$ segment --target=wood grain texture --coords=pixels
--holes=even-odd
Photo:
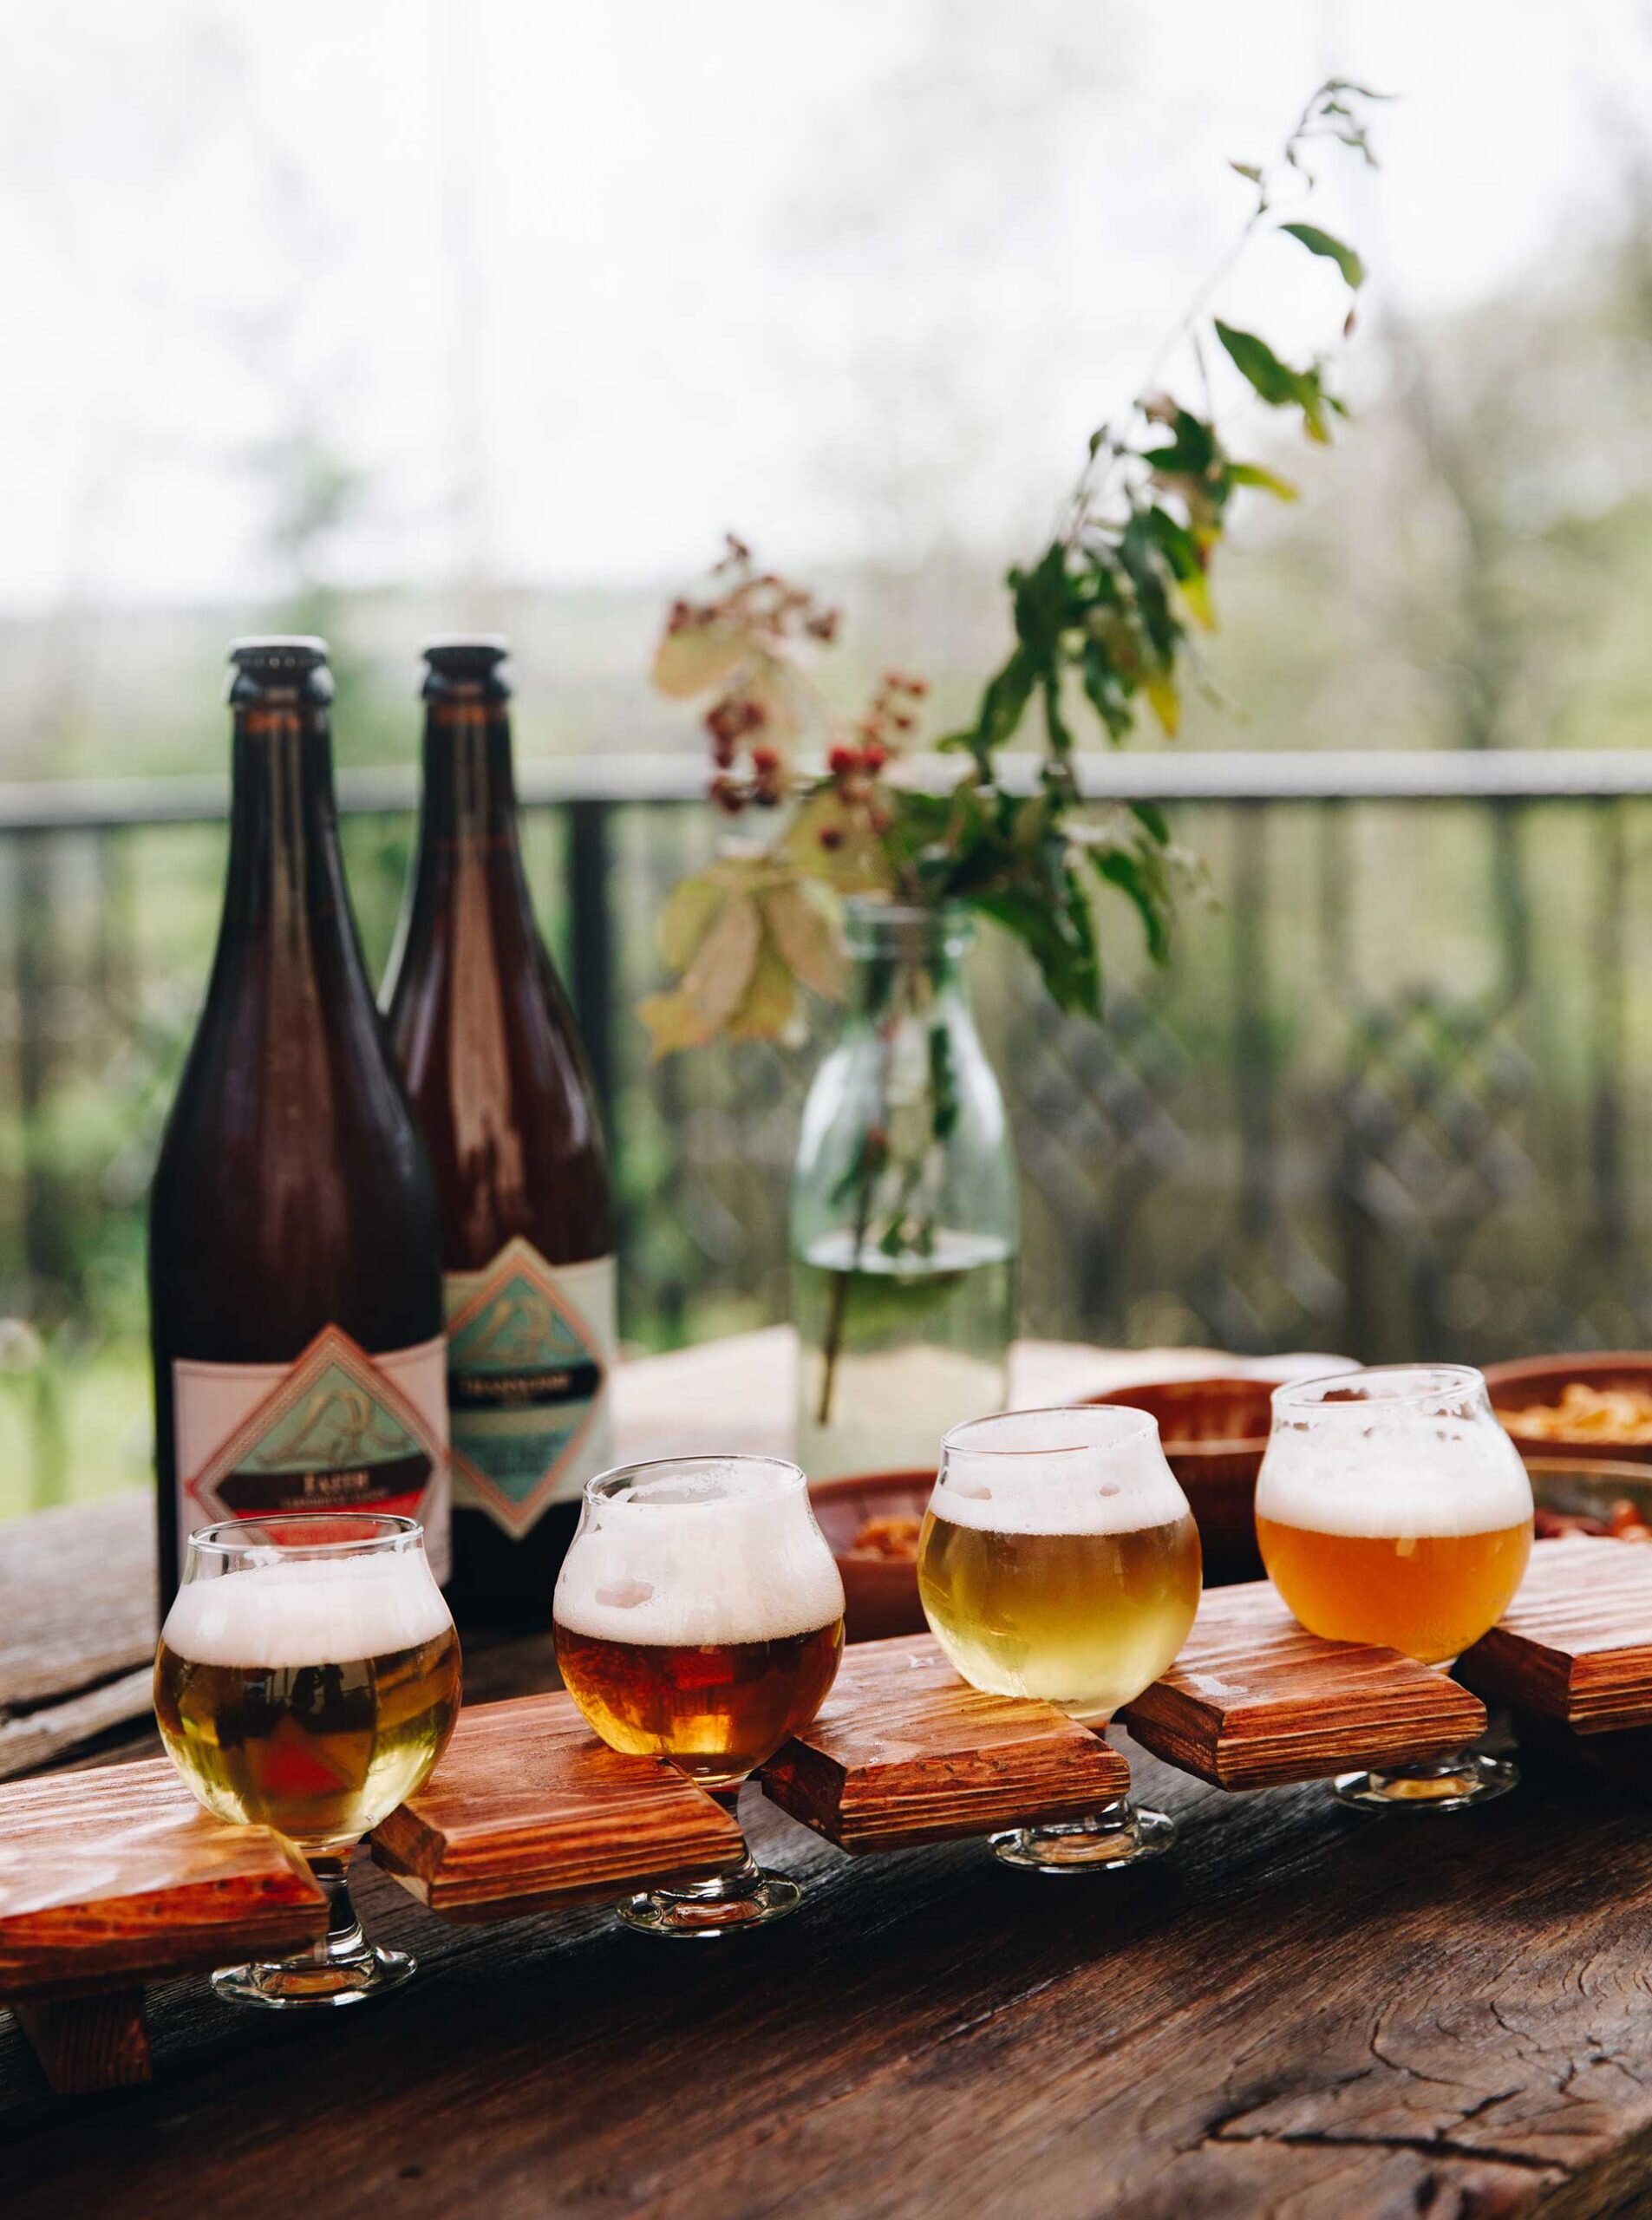
[[[98,1503],[45,1512],[4,1526],[0,1561],[0,1714],[71,1693],[152,1660],[156,1639],[153,1498],[146,1490]]]
[[[224,1962],[239,1953],[296,1949],[323,1929],[326,1916],[321,1892],[297,1854],[264,1830],[224,1824],[207,1815],[184,1787],[169,1761],[162,1760],[13,1783],[0,1788],[0,1995],[9,1999],[92,1993]]]
[[[862,1644],[846,1652],[837,1681],[816,1720],[760,1771],[764,1790],[780,1808],[851,1853],[885,1851],[981,1834],[1024,1822],[1083,1816],[1128,1790],[1128,1766],[1106,1742],[1051,1706],[983,1694],[962,1681],[932,1638],[924,1635]]]
[[[605,1909],[480,1929],[445,1926],[369,1867],[356,1890],[370,1932],[420,1954],[421,1978],[382,2009],[310,2020],[228,2013],[195,1982],[151,1996],[157,2080],[114,2106],[73,2109],[50,2098],[0,2014],[0,2175],[7,2220],[152,2220],[161,2211],[269,2220],[271,2190],[303,2149],[304,2220],[1559,2220],[1643,2210],[1652,2135],[1652,1842],[1642,1812],[1535,1778],[1485,1812],[1410,1825],[1350,1816],[1316,1786],[1235,1799],[1130,1751],[1138,1792],[1178,1818],[1178,1851],[1137,1876],[1057,1884],[1004,1872],[973,1842],[870,1861],[847,1858],[754,1799],[751,1832],[758,1856],[806,1884],[799,1915],[746,1941],[687,1952],[619,1932]]]
[[[1459,1660],[1453,1670],[1458,1680],[1483,1696],[1561,1721],[1580,1734],[1603,1734],[1652,1724],[1652,1548],[1587,1536],[1544,1542],[1534,1549],[1523,1587],[1500,1623]]]
[[[141,2085],[150,2080],[151,2061],[142,1988],[134,1986],[86,1997],[20,2001],[13,2008],[50,2087],[60,2095],[75,2096]]]
[[[711,1798],[663,1761],[616,1753],[597,1740],[567,1695],[556,1692],[465,1709],[437,1770],[421,1790],[375,1831],[372,1848],[378,1861],[431,1909],[454,1919],[513,1917],[570,1899],[613,1897],[675,1874],[709,1874],[738,1860],[742,1847],[739,1828]]]
[[[1390,1764],[1446,1754],[1476,1740],[1487,1727],[1484,1707],[1453,1680],[1386,1649],[1323,1641],[1299,1626],[1268,1583],[1258,1583],[1205,1592],[1192,1633],[1174,1667],[1120,1714],[1133,1735],[1165,1760],[1227,1790],[1252,1789],[1318,1779],[1364,1764]]]
[[[108,2104],[74,2106],[49,2094],[14,2018],[0,2010],[0,2198],[7,2220],[148,2220],[170,2213],[265,2220],[302,2155],[304,2220],[1627,2220],[1652,2208],[1652,1839],[1642,1808],[1534,1763],[1518,1793],[1479,1812],[1413,1823],[1350,1815],[1315,1786],[1233,1799],[1127,1745],[1137,1793],[1179,1820],[1176,1853],[1133,1875],[1050,1883],[1003,1871],[976,1842],[851,1859],[750,1796],[754,1850],[806,1884],[798,1916],[756,1936],[686,1952],[618,1931],[605,1907],[482,1928],[445,1924],[370,1864],[356,1870],[356,1900],[375,1938],[418,1952],[420,1978],[381,2008],[312,2017],[228,2013],[196,1978],[164,1984],[148,1998],[156,2080]],[[545,1685],[542,1643],[486,1650],[486,1692],[504,1695]],[[72,1580],[53,1600],[65,1620],[77,1610]],[[0,1571],[16,1531],[0,1528]]]

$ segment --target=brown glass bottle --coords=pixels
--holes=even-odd
[[[469,637],[434,642],[426,651],[423,790],[417,856],[383,992],[392,1036],[433,1159],[441,1205],[453,1434],[453,1608],[460,1625],[549,1625],[556,1573],[574,1528],[584,1480],[611,1461],[607,1378],[615,1342],[615,1281],[607,1158],[591,1080],[570,1006],[533,919],[520,852],[502,640]]]
[[[187,1531],[217,1518],[288,1508],[369,1507],[421,1517],[439,1577],[446,1572],[447,1538],[445,1368],[437,1202],[429,1162],[370,990],[345,885],[333,796],[327,650],[319,640],[248,640],[232,648],[232,781],[229,858],[222,922],[207,996],[162,1141],[150,1203],[149,1280],[156,1407],[160,1584],[163,1612],[176,1586]]]

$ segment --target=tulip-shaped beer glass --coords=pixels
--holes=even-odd
[[[312,1951],[285,1961],[243,1965],[216,1973],[212,1987],[224,1997],[269,2007],[348,2004],[401,1984],[415,1969],[411,1957],[367,1944],[349,1900],[346,1870],[352,1846],[423,1783],[446,1744],[460,1705],[461,1655],[450,1614],[425,1557],[422,1530],[415,1520],[389,1515],[320,1512],[226,1521],[191,1536],[184,1580],[162,1629],[154,1671],[155,1714],[167,1752],[198,1799],[221,1819],[272,1828],[303,1853],[329,1899],[330,1930]]]
[[[1097,1727],[1162,1675],[1176,1656],[1192,1623],[1202,1582],[1199,1537],[1187,1502],[1162,1453],[1155,1419],[1129,1407],[1100,1406],[1013,1413],[970,1421],[950,1432],[919,1542],[919,1594],[930,1627],[963,1679],[988,1693],[1042,1699]],[[1089,1818],[1014,1830],[992,1838],[999,1858],[1016,1866],[1052,1874],[1118,1867],[1160,1852],[1173,1840],[1173,1822],[1121,1799]]]
[[[558,1662],[569,1692],[595,1732],[614,1749],[667,1758],[735,1814],[741,1784],[798,1728],[813,1718],[836,1676],[843,1643],[844,1593],[836,1563],[813,1518],[802,1470],[780,1459],[734,1454],[672,1459],[614,1470],[586,1484],[580,1524],[557,1582],[553,1610]],[[659,1888],[622,1908],[620,1919],[640,1930],[675,1936],[710,1936],[763,1923],[795,1908],[800,1890],[788,1879],[761,1871],[748,1852],[737,1865],[704,1883]]]
[[[1257,1482],[1255,1518],[1261,1557],[1281,1597],[1303,1626],[1326,1638],[1387,1646],[1429,1664],[1446,1664],[1491,1629],[1512,1601],[1526,1568],[1532,1537],[1534,1501],[1525,1465],[1492,1412],[1481,1374],[1466,1367],[1391,1366],[1287,1384],[1274,1391],[1272,1434]],[[1519,1777],[1512,1760],[1465,1751],[1420,1763],[1341,1775],[1332,1786],[1342,1800],[1361,1805],[1453,1811],[1504,1793]]]

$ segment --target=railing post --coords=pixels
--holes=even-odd
[[[568,889],[570,912],[570,987],[611,1148],[614,1145],[615,1077],[613,1061],[613,1002],[616,988],[614,935],[609,891],[611,859],[610,807],[605,800],[578,799],[569,804]]]

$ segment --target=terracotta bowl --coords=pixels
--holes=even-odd
[[[1557,1404],[1565,1386],[1575,1381],[1597,1388],[1627,1387],[1652,1394],[1652,1353],[1617,1352],[1534,1358],[1486,1367],[1485,1374],[1492,1406],[1527,1462],[1567,1459],[1645,1466],[1652,1464],[1652,1444],[1622,1444],[1577,1435],[1557,1438],[1525,1434],[1509,1422],[1509,1414],[1534,1406]]]
[[[815,1515],[836,1559],[845,1588],[846,1640],[852,1642],[926,1631],[926,1623],[919,1599],[915,1562],[855,1552],[852,1544],[869,1519],[887,1517],[921,1519],[935,1483],[934,1471],[898,1471],[846,1477],[810,1485],[810,1495]]]
[[[1192,1507],[1200,1534],[1205,1586],[1218,1586],[1264,1577],[1253,1525],[1255,1489],[1270,1427],[1273,1381],[1255,1378],[1216,1377],[1130,1386],[1094,1396],[1091,1402],[1141,1408],[1157,1418],[1166,1455]]]

